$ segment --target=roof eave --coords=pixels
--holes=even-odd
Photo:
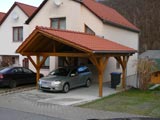
[[[133,32],[140,33],[140,30],[139,29],[135,29],[125,26],[119,24],[109,21],[102,19],[101,19],[105,25],[106,24],[107,24],[117,27],[128,30]]]
[[[31,21],[41,9],[47,2],[49,0],[44,0],[40,5],[35,11],[25,22],[25,24],[29,24]]]

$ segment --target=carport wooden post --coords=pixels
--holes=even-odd
[[[99,61],[99,68],[98,72],[99,70],[98,74],[99,73],[98,77],[99,75],[98,79],[99,77],[99,97],[102,97],[103,95],[103,78],[104,74],[103,67],[103,58],[100,58]]]
[[[98,75],[99,89],[99,97],[102,97],[103,95],[103,83],[104,71],[106,66],[108,62],[109,57],[108,56],[104,57],[105,56],[101,56],[97,58],[95,57],[97,56],[92,55],[89,59],[91,60],[93,64],[97,67],[98,71]]]
[[[130,56],[123,56],[121,57],[115,57],[115,58],[119,63],[122,67],[122,83],[121,81],[122,85],[122,86],[125,90],[126,86],[126,70],[127,64],[129,57]]]
[[[126,73],[127,61],[128,63],[129,56],[123,56],[123,60],[122,61],[123,65],[122,70],[123,68],[122,72],[123,70],[122,79],[122,87],[125,88],[126,88]]]
[[[36,78],[37,84],[38,86],[38,82],[40,77],[40,56],[38,54],[36,57],[37,64],[36,68],[37,74]]]

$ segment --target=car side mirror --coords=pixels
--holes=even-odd
[[[77,75],[74,73],[73,73],[69,76],[74,77]]]

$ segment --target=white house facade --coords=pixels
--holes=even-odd
[[[23,64],[23,60],[25,57],[15,53],[15,51],[22,43],[25,39],[25,34],[29,34],[25,31],[28,29],[28,25],[23,24],[25,23],[25,22],[28,18],[33,12],[36,8],[28,5],[26,5],[22,3],[15,2],[9,10],[3,17],[0,22],[0,33],[1,39],[0,39],[2,44],[0,44],[0,63],[2,67],[10,65],[21,65]],[[32,11],[27,11],[26,9],[30,9]]]

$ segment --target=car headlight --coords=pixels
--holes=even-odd
[[[51,82],[51,85],[53,86],[61,84],[61,81],[55,81]]]

